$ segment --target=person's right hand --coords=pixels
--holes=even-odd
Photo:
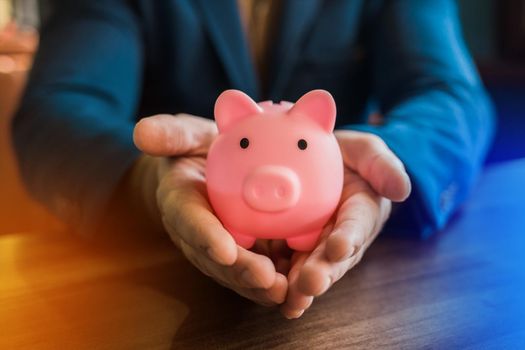
[[[286,276],[276,272],[273,263],[267,256],[250,251],[238,246],[213,212],[208,201],[205,178],[206,156],[210,145],[217,135],[216,123],[206,119],[184,114],[174,115],[158,115],[142,119],[137,124],[134,131],[134,143],[149,159],[147,163],[156,168],[155,190],[156,201],[164,228],[189,261],[205,274],[241,295],[260,304],[269,306],[284,303],[288,286]]]

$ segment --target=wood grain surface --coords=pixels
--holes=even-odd
[[[516,161],[488,169],[473,192],[468,202],[447,229],[426,241],[391,239],[386,232],[372,245],[363,262],[350,272],[327,293],[316,300],[311,308],[298,320],[286,320],[274,309],[257,306],[219,286],[192,267],[166,240],[130,240],[123,244],[86,242],[64,233],[23,233],[0,236],[0,349],[211,349],[222,348],[293,349],[390,348],[394,349],[525,348],[525,161]]]

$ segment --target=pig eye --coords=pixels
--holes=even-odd
[[[249,140],[246,138],[242,138],[240,141],[240,147],[244,149],[248,148],[249,144]]]
[[[300,139],[297,144],[298,148],[301,150],[305,150],[307,147],[307,141],[303,139]]]

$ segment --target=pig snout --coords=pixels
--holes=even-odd
[[[243,196],[246,203],[252,208],[259,211],[270,212],[282,211],[295,206],[299,199],[301,190],[300,181],[296,173],[289,168],[282,166],[263,166],[256,169],[248,175],[243,185]]]

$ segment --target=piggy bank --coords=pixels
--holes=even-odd
[[[205,171],[209,200],[218,218],[240,246],[250,248],[257,238],[268,239],[285,239],[290,248],[299,251],[310,251],[315,247],[324,226],[337,208],[342,191],[344,171],[341,153],[333,132],[336,115],[336,107],[332,96],[325,90],[314,90],[301,97],[296,103],[282,102],[275,104],[270,101],[256,103],[248,96],[239,90],[227,90],[218,97],[214,112],[219,134],[210,147]]]

